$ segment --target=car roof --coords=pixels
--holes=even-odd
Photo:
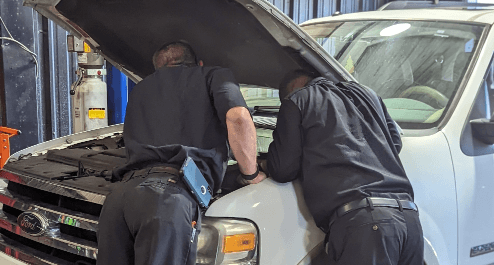
[[[494,10],[459,10],[437,9],[409,9],[405,10],[391,10],[377,11],[363,12],[326,17],[309,20],[301,24],[302,27],[311,24],[315,24],[327,22],[357,20],[418,20],[441,21],[472,22],[486,24],[494,24]]]

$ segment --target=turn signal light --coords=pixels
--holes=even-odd
[[[223,253],[227,253],[240,252],[253,250],[255,247],[255,234],[251,233],[246,234],[232,235],[224,236],[224,242]]]

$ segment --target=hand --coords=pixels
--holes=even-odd
[[[260,168],[260,170],[263,170],[261,171],[267,172],[267,160],[265,159],[258,159],[257,162]]]
[[[238,176],[237,181],[239,183],[245,186],[251,184],[256,184],[262,181],[267,178],[266,174],[264,173],[265,172],[259,171],[259,173],[256,178],[255,178],[252,180],[248,180],[244,179],[241,175]]]
[[[267,178],[267,176],[263,171],[259,171],[259,173],[257,177],[252,180],[248,180],[246,181],[250,184],[256,184],[262,181]]]

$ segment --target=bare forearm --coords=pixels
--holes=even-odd
[[[226,123],[227,125],[229,142],[233,153],[238,163],[240,171],[245,175],[250,175],[255,173],[257,169],[256,160],[256,154],[257,150],[256,141],[256,131],[248,110],[243,107],[236,107],[231,109],[227,113]]]

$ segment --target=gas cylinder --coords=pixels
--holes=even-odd
[[[108,126],[107,103],[107,84],[98,76],[85,76],[75,88],[75,93],[72,97],[72,117],[74,133],[95,129]]]

